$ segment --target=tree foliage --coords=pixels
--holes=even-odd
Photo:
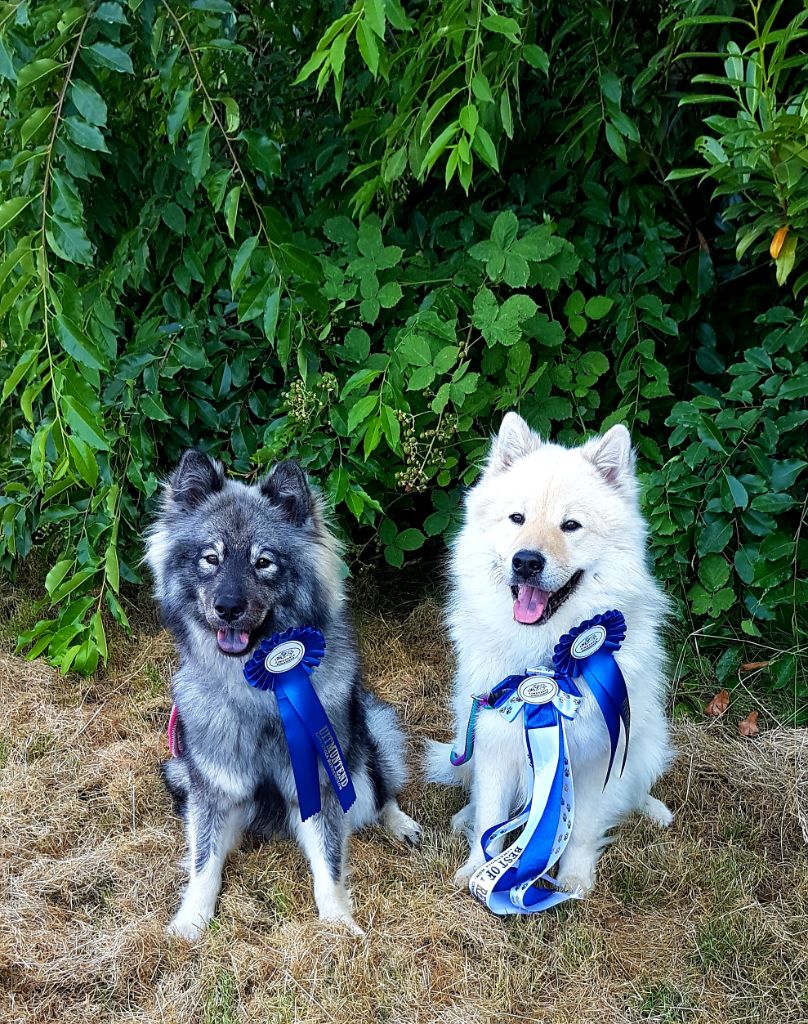
[[[346,4],[149,0],[0,3],[0,110],[5,124],[0,176],[1,563],[7,570],[47,536],[52,565],[45,582],[50,610],[20,644],[66,669],[92,671],[107,654],[107,616],[127,625],[121,584],[139,582],[140,537],[162,474],[189,444],[209,449],[247,480],[279,456],[294,456],[319,479],[357,559],[383,558],[392,565],[452,533],[461,489],[475,478],[490,429],[506,409],[517,407],[540,432],[568,442],[622,420],[638,442],[658,573],[673,587],[694,627],[727,635],[729,629],[781,650],[771,681],[788,686],[798,669],[804,578],[806,335],[804,250],[808,211],[805,15],[774,5],[688,0],[651,4],[361,0]],[[725,674],[736,664],[733,644],[718,663]]]

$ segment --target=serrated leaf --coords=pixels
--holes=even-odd
[[[395,540],[395,544],[400,550],[407,551],[412,551],[417,550],[422,547],[426,540],[425,536],[419,529],[413,528],[409,528],[399,533]]]
[[[605,296],[593,296],[586,302],[585,309],[586,315],[591,319],[598,320],[605,316],[612,308],[614,304],[614,300]]]
[[[407,385],[407,389],[421,391],[431,385],[436,376],[435,371],[431,365],[419,366],[412,372]]]

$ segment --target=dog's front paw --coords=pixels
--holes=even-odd
[[[564,890],[584,896],[591,892],[594,887],[596,878],[596,863],[589,858],[577,857],[561,865],[556,878],[556,883]]]
[[[471,804],[467,804],[451,818],[451,829],[456,833],[467,836],[469,831],[472,826],[472,809]]]
[[[354,936],[361,938],[365,937],[365,932],[357,923],[349,911],[342,909],[335,909],[320,915],[320,920],[326,923],[335,924],[340,926]]]
[[[477,858],[470,858],[467,862],[457,870],[453,878],[453,883],[456,888],[461,889],[468,889],[470,879],[482,864]]]
[[[402,810],[394,800],[385,805],[382,816],[383,825],[394,839],[415,847],[420,843],[422,836],[422,826]]]
[[[207,928],[207,921],[198,916],[194,916],[179,911],[168,925],[166,931],[169,936],[181,938],[189,942],[197,942]]]

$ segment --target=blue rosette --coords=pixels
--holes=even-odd
[[[309,675],[320,663],[325,653],[326,643],[323,633],[319,629],[309,626],[292,628],[282,633],[275,634],[261,643],[245,666],[244,673],[246,680],[250,685],[262,691],[271,690],[279,674],[269,671],[266,665],[267,657],[282,644],[292,641],[301,643],[305,650],[300,664]]]
[[[312,684],[310,676],[321,662],[326,650],[325,638],[318,628],[303,625],[275,635],[260,644],[244,668],[244,675],[248,684],[261,691],[270,691],[275,694],[294,776],[301,816],[304,821],[321,810],[320,775],[318,761],[322,764],[344,812],[348,811],[355,801],[356,795],[345,758],[335,731]]]
[[[620,774],[625,767],[630,735],[630,704],[625,680],[614,655],[626,637],[626,624],[623,614],[617,610],[610,610],[588,620],[561,637],[554,650],[553,661],[556,674],[571,679],[583,678],[602,712],[610,739],[610,755],[604,786],[608,783],[619,741],[621,723],[626,737]]]

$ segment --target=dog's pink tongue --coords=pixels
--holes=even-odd
[[[540,619],[545,609],[549,597],[548,593],[538,588],[522,584],[518,589],[518,594],[514,604],[513,614],[515,620],[523,624],[533,624]]]
[[[249,632],[240,632],[231,628],[225,628],[217,630],[217,641],[220,648],[223,652],[230,654],[240,654],[244,652],[248,646],[250,637]]]

